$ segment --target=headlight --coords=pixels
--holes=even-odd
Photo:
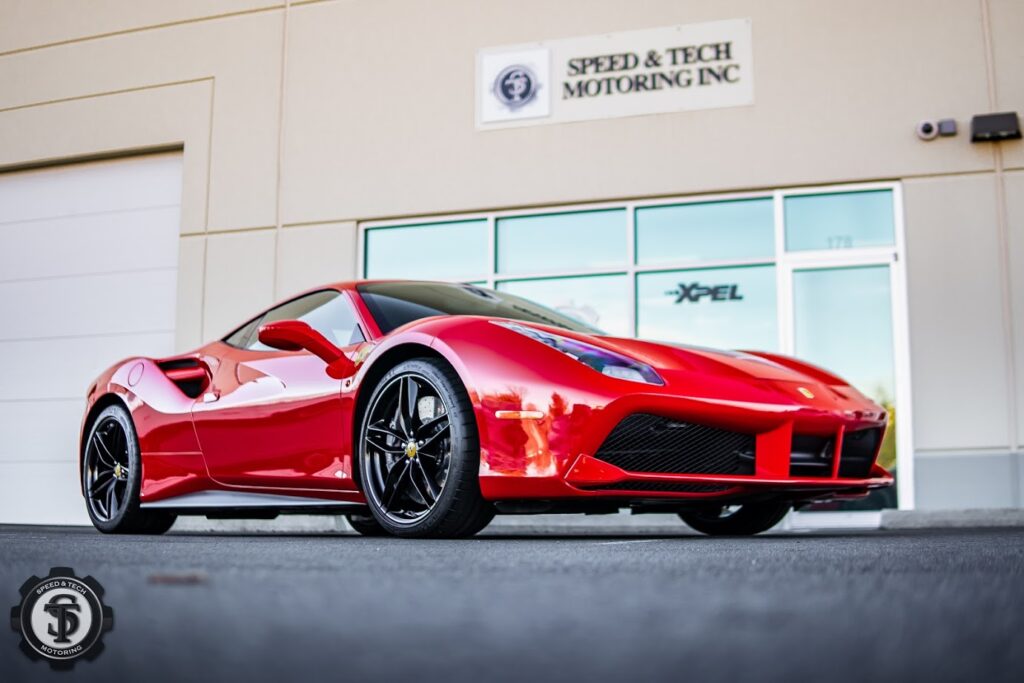
[[[664,382],[652,367],[623,355],[582,342],[546,332],[513,322],[502,322],[494,321],[494,323],[528,337],[553,348],[605,375],[619,379],[656,385],[664,385]]]

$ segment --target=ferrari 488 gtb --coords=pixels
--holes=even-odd
[[[671,512],[699,531],[712,534],[752,534],[771,528],[793,507],[825,499],[865,496],[870,489],[892,485],[892,477],[875,462],[886,425],[887,412],[834,374],[791,358],[756,352],[732,352],[608,336],[566,316],[520,298],[474,286],[430,282],[368,281],[328,285],[269,308],[222,339],[182,355],[166,358],[130,357],[107,370],[89,387],[80,448],[82,488],[92,522],[103,532],[162,533],[183,513],[221,517],[270,517],[289,512],[344,514],[359,533],[419,537],[459,537],[477,533],[498,513],[579,512]]]

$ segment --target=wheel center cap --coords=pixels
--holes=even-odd
[[[418,450],[417,445],[415,441],[410,440],[405,447],[405,453],[408,458],[415,458],[417,454]]]
[[[122,475],[121,465],[118,462],[115,466],[114,471],[114,477],[120,479]]]

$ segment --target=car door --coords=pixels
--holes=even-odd
[[[324,361],[306,351],[280,351],[260,344],[257,329],[265,323],[282,320],[303,320],[343,350],[365,340],[347,291],[325,290],[308,294],[275,307],[224,340],[224,350],[209,387],[193,407],[193,420],[210,476],[222,484],[273,488],[352,489],[350,438],[346,430],[353,408],[351,398],[342,395],[341,382],[326,375]]]

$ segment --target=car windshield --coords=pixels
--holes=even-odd
[[[504,318],[553,326],[577,332],[592,334],[603,334],[600,330],[560,313],[517,296],[471,285],[424,282],[382,282],[357,285],[357,289],[382,332],[386,334],[407,323],[427,317],[449,315],[468,315]]]

